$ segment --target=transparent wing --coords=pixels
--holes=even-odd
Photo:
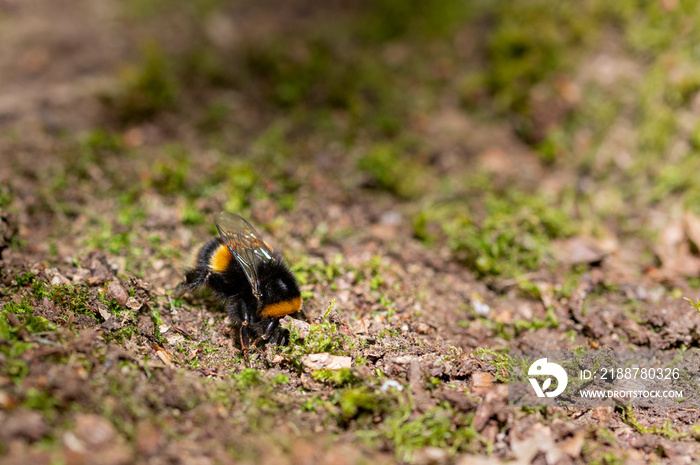
[[[259,279],[257,273],[258,265],[273,259],[273,252],[261,238],[253,226],[240,216],[226,212],[214,213],[214,220],[221,238],[243,269],[250,284],[256,298],[260,299]]]

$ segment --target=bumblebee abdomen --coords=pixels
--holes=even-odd
[[[201,286],[207,286],[222,298],[228,298],[245,292],[249,287],[246,279],[230,251],[220,239],[216,238],[209,241],[202,246],[192,267],[186,270],[185,283],[192,289]]]
[[[261,316],[266,317],[281,318],[281,317],[295,313],[301,310],[302,306],[302,299],[300,295],[285,300],[264,306],[261,311]]]
[[[213,273],[224,273],[228,268],[233,258],[233,256],[228,248],[219,238],[215,238],[204,244],[201,249],[197,257],[197,267],[204,269]]]
[[[233,255],[227,246],[220,242],[217,247],[211,251],[211,253],[208,259],[207,265],[210,270],[215,273],[221,273],[225,272],[228,268],[230,264],[233,259]]]

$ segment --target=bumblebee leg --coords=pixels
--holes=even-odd
[[[289,331],[279,325],[279,319],[273,319],[267,326],[264,332],[261,336],[256,339],[256,343],[261,339],[267,342],[272,342],[278,345],[284,346],[288,345],[289,341]]]
[[[280,346],[285,346],[289,345],[289,339],[290,335],[289,330],[288,330],[284,328],[280,328],[280,329],[277,336],[277,344]]]
[[[241,348],[244,358],[245,367],[249,367],[249,363],[248,350],[251,345],[250,342],[251,337],[250,332],[251,332],[251,328],[245,320],[241,325],[239,331]]]
[[[194,268],[186,271],[184,279],[177,286],[173,293],[174,298],[181,298],[185,293],[193,291],[200,287],[207,285],[211,273],[209,271],[198,268]]]
[[[266,343],[270,338],[278,327],[279,327],[279,323],[277,319],[273,319],[273,320],[269,322],[263,331],[261,335],[256,338],[253,345],[257,345],[261,340]]]
[[[280,346],[287,346],[289,343],[290,334],[289,330],[280,326],[279,320],[275,320],[274,326],[269,327],[267,336],[270,338],[270,342],[274,342],[276,344]]]
[[[206,285],[211,274],[210,271],[199,268],[193,268],[195,269],[188,270],[185,274],[185,278],[182,283],[191,288]]]
[[[241,347],[243,350],[247,350],[250,345],[250,329],[248,325],[244,324],[242,324],[239,331],[240,339],[240,343]]]
[[[178,299],[184,296],[188,291],[188,286],[186,282],[187,281],[181,281],[174,290],[172,294],[172,298]]]
[[[225,304],[225,308],[229,316],[234,323],[238,324],[247,321],[245,317],[245,309],[242,305],[240,301],[234,298],[227,299]]]
[[[262,335],[262,339],[266,341],[272,336],[275,331],[279,326],[279,320],[275,318],[269,323],[265,329],[265,330]]]

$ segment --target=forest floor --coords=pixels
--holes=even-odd
[[[700,22],[681,1],[617,7],[592,0],[567,7],[552,1],[507,2],[443,2],[420,6],[389,1],[319,5],[311,2],[183,1],[0,0],[0,272],[0,462],[8,464],[410,463],[423,464],[695,463],[700,457],[697,403],[683,401],[653,408],[615,404],[590,408],[509,406],[507,370],[514,350],[684,350],[699,347],[700,316],[693,304],[700,296],[699,74],[692,40],[676,38],[677,29],[694,38]],[[204,293],[176,298],[173,293],[198,247],[216,234],[212,213],[234,211],[249,219],[284,257],[300,283],[310,324],[283,321],[293,331],[289,347],[264,346],[242,353],[235,326],[219,302]]]

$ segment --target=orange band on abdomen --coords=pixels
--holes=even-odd
[[[301,309],[302,303],[301,295],[299,296],[288,300],[265,306],[262,310],[261,313],[263,317],[271,317],[278,318],[295,313]]]
[[[213,252],[209,261],[209,266],[211,271],[218,273],[220,273],[226,270],[230,262],[233,257],[228,247],[222,244]]]

